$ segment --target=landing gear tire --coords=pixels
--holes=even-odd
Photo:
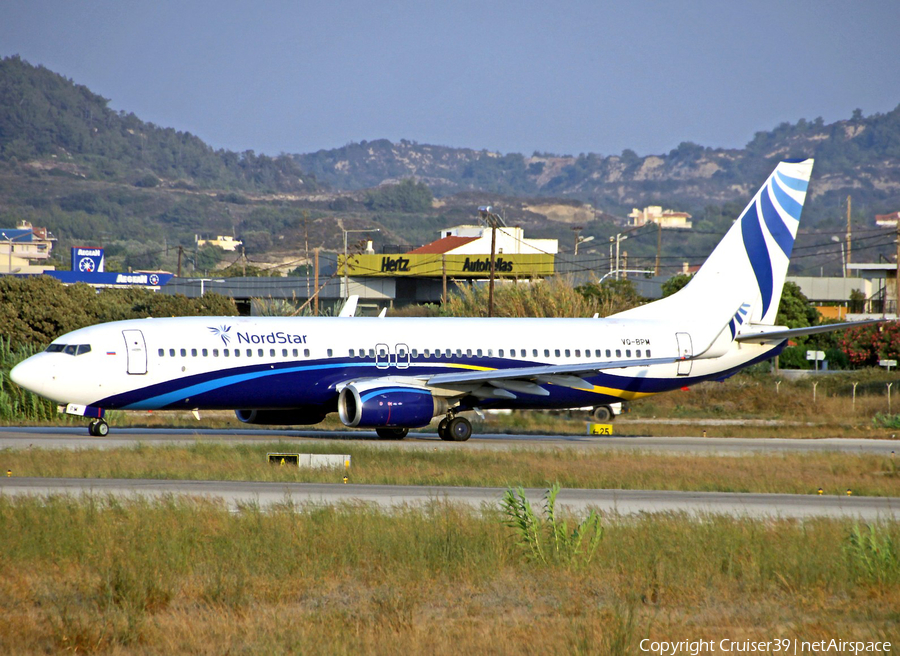
[[[472,427],[470,422],[464,417],[456,417],[449,421],[446,432],[450,440],[460,442],[466,441],[472,436]]]
[[[408,435],[409,429],[407,428],[376,428],[376,433],[380,439],[389,440],[401,440]]]
[[[89,425],[89,435],[97,437],[104,437],[108,435],[109,431],[109,427],[108,423],[103,420],[94,420]]]
[[[599,406],[593,409],[592,415],[595,420],[601,423],[603,423],[611,421],[613,417],[613,414],[610,408],[606,406]]]
[[[448,434],[448,426],[450,422],[449,418],[446,417],[440,421],[437,431],[440,438],[445,441],[452,441],[452,437]]]

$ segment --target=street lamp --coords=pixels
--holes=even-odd
[[[0,236],[8,243],[8,263],[7,274],[11,274],[13,272],[12,267],[12,263],[13,243],[15,240],[30,236],[34,233],[26,233],[18,235],[9,236],[6,232],[0,232]]]
[[[341,228],[343,233],[344,261],[343,292],[342,296],[349,299],[348,262],[348,242],[347,235],[350,233],[359,233],[380,232],[380,229],[345,229]]]
[[[840,237],[836,236],[832,236],[831,240],[839,244],[841,250],[842,266],[842,274],[844,278],[847,274],[846,260],[845,255],[845,251],[843,242]]]

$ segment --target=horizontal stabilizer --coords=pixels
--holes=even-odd
[[[749,326],[749,332],[745,331],[735,337],[735,341],[761,344],[777,342],[790,338],[861,327],[885,323],[885,319],[875,319],[860,321],[829,324],[791,329],[783,329],[767,330],[768,326]]]

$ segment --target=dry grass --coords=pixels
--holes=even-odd
[[[343,469],[312,470],[267,465],[266,452],[348,453],[352,458],[350,481],[363,484],[478,486],[503,487],[547,487],[556,480],[567,488],[634,489],[815,494],[820,486],[826,494],[844,494],[849,487],[858,496],[900,496],[900,462],[889,457],[840,453],[765,453],[740,457],[724,456],[666,455],[619,450],[555,449],[516,449],[500,451],[436,446],[434,450],[374,447],[358,443],[282,443],[256,444],[198,443],[190,447],[137,445],[131,448],[103,450],[0,450],[0,469],[11,469],[15,476],[284,481],[299,482],[341,482]]]
[[[168,654],[277,653],[333,654],[462,653],[635,654],[641,638],[677,640],[693,636],[711,639],[836,638],[899,642],[900,568],[888,562],[877,577],[860,565],[850,546],[851,522],[830,520],[804,522],[738,520],[716,517],[694,520],[675,515],[647,516],[627,521],[605,520],[604,538],[594,560],[582,571],[524,561],[515,545],[515,536],[495,512],[475,513],[444,504],[390,514],[353,506],[230,513],[215,504],[179,500],[118,502],[111,499],[50,499],[46,501],[0,499],[0,652],[21,654],[54,653]],[[900,524],[876,526],[880,536],[900,545]]]

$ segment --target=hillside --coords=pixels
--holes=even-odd
[[[852,118],[827,125],[820,119],[783,124],[768,132],[759,132],[743,150],[712,149],[688,142],[665,154],[640,157],[628,149],[620,155],[583,154],[576,156],[501,154],[483,150],[459,149],[402,141],[396,144],[383,140],[355,143],[341,148],[296,156],[300,166],[336,189],[354,190],[413,176],[427,183],[440,196],[467,190],[479,190],[517,196],[553,196],[575,198],[617,214],[657,201],[689,211],[746,197],[780,159],[792,157],[816,157],[809,205],[814,223],[833,216],[848,193],[853,193],[854,202],[867,207],[870,215],[900,209],[900,105],[889,113],[863,117],[859,111]]]
[[[489,204],[498,208],[510,224],[524,227],[529,237],[559,239],[562,253],[571,253],[576,235],[595,238],[581,250],[583,268],[598,272],[609,269],[608,238],[620,231],[630,208],[654,203],[693,213],[694,231],[663,231],[663,273],[677,272],[685,261],[700,263],[737,214],[751,191],[768,175],[772,162],[785,156],[812,153],[818,157],[810,204],[792,272],[838,272],[841,252],[829,238],[843,223],[846,194],[853,193],[855,225],[871,228],[872,214],[900,209],[900,108],[885,115],[852,118],[829,125],[803,121],[758,134],[746,149],[725,151],[684,144],[666,155],[642,157],[628,151],[614,157],[503,154],[379,140],[307,155],[273,157],[213,149],[193,135],[143,122],[133,114],[110,110],[107,100],[55,73],[13,57],[0,60],[0,228],[25,220],[50,229],[58,239],[55,265],[67,268],[69,245],[104,245],[110,270],[161,268],[175,271],[181,256],[184,274],[204,275],[235,262],[241,254],[195,249],[195,235],[232,234],[245,242],[247,260],[234,270],[288,271],[304,265],[306,249],[342,250],[343,229],[374,229],[375,249],[418,245],[434,239],[441,228],[476,221],[476,207]],[[655,229],[630,234],[626,245],[629,267],[653,266],[656,254]],[[870,240],[869,259],[894,253],[893,236]]]
[[[272,158],[249,151],[242,153],[213,149],[191,134],[141,121],[133,113],[117,112],[108,107],[108,100],[41,66],[35,67],[18,57],[0,58],[0,161],[19,166],[89,179],[130,183],[144,187],[167,186],[269,191],[310,192],[318,187],[314,177],[307,176],[289,156]]]

